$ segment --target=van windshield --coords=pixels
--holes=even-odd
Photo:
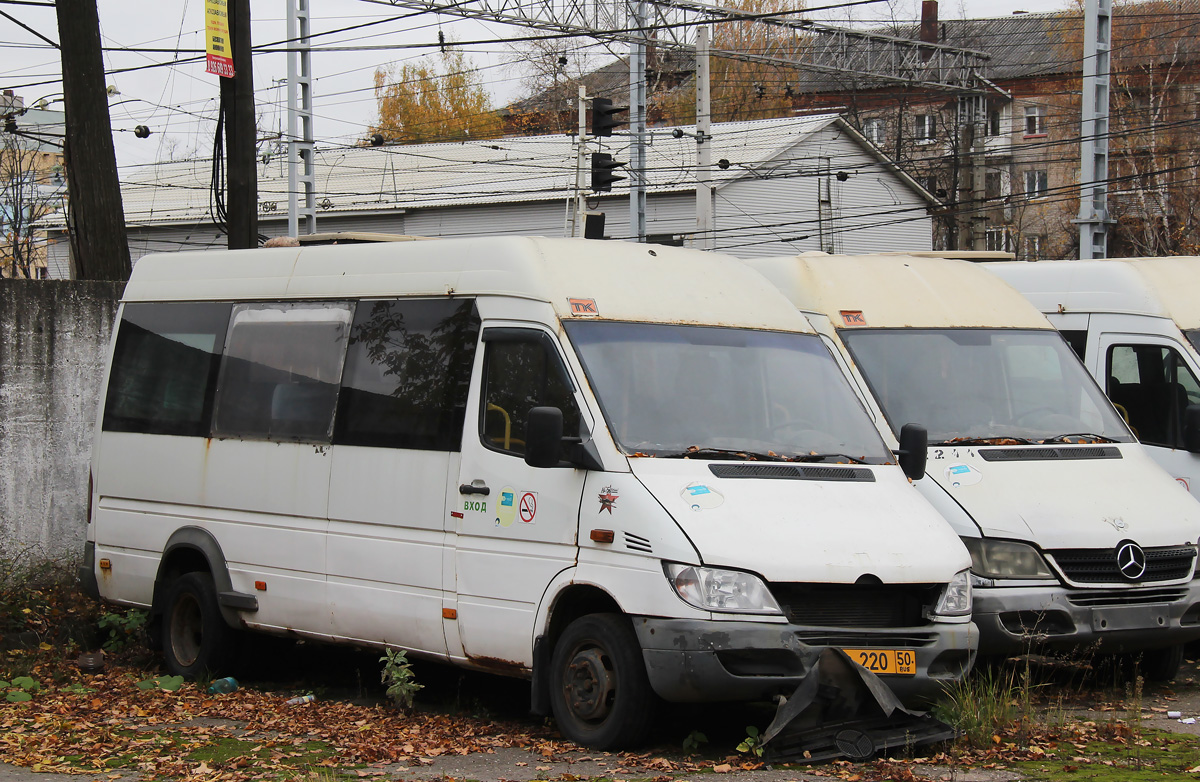
[[[1034,442],[1129,442],[1134,438],[1065,341],[1055,331],[1000,329],[857,329],[839,332],[895,431],[909,421],[927,426],[930,443],[965,441],[1012,440]]]
[[[617,444],[629,455],[640,456],[886,463],[892,457],[825,345],[814,335],[712,327],[594,321],[565,324]]]

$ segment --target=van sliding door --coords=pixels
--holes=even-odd
[[[444,554],[447,544],[446,486],[456,479],[468,391],[480,322],[473,300],[439,298],[360,301],[353,322],[334,431],[329,505],[328,588],[336,636],[381,642],[428,654],[444,655],[447,647],[442,624]]]

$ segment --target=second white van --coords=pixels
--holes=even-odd
[[[847,367],[882,410],[881,431],[894,442],[904,424],[916,421],[929,429],[927,476],[916,484],[971,550],[975,620],[981,631],[980,654],[1003,655],[1047,649],[1137,655],[1148,678],[1170,679],[1180,666],[1183,643],[1200,637],[1200,581],[1194,580],[1200,525],[1200,505],[1156,465],[1053,326],[1014,289],[978,266],[964,261],[898,256],[832,256],[816,253],[789,258],[760,259],[750,263],[774,282],[840,350]]]

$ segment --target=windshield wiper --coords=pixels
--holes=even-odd
[[[1114,443],[1119,441],[1111,438],[1093,433],[1066,433],[1044,439],[1040,441],[1045,444],[1055,443],[1082,444],[1073,442],[1067,438],[1074,438],[1085,439],[1089,442],[1094,443]]]
[[[822,462],[829,461],[848,462],[854,464],[870,464],[865,459],[840,453],[814,453],[816,454],[798,455],[790,458],[789,461],[806,462]]]
[[[674,453],[660,454],[658,458],[711,458],[734,457],[750,461],[791,461],[789,457],[771,453],[764,453],[746,450],[728,449],[709,447],[692,446],[685,450]]]
[[[1035,441],[1020,437],[1002,436],[988,438],[978,437],[965,437],[936,442],[930,442],[928,446],[985,445],[1026,445],[1035,444]]]

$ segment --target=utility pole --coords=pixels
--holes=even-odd
[[[251,54],[250,0],[228,0],[229,25],[235,74],[232,78],[220,77],[221,101],[227,112],[225,127],[228,191],[227,205],[228,215],[228,249],[245,249],[258,247],[257,198],[256,122],[254,104]]]
[[[714,218],[711,182],[711,139],[710,132],[711,112],[708,26],[701,26],[697,29],[696,52],[696,141],[697,145],[696,194],[697,229],[694,245],[701,250],[714,250]]]
[[[577,148],[576,177],[573,208],[570,215],[568,236],[575,237],[582,236],[584,225],[585,196],[584,192],[585,182],[585,168],[587,134],[586,111],[586,89],[583,85],[578,90],[578,134],[576,142]]]
[[[127,280],[132,271],[109,115],[96,0],[58,0],[55,4],[59,28],[66,122],[64,149],[69,199],[68,218],[73,277],[78,279]]]
[[[287,59],[288,157],[288,236],[298,237],[301,218],[304,223],[304,234],[316,233],[315,180],[313,153],[314,140],[310,43],[309,0],[288,0],[287,28],[289,41]]]
[[[645,137],[646,83],[645,79],[647,4],[646,0],[633,0],[634,23],[637,28],[636,38],[630,43],[630,94],[629,125],[631,137],[629,169],[630,175],[630,234],[633,241],[646,242],[646,203],[645,178],[646,160]]]
[[[1107,231],[1110,221],[1107,205],[1110,52],[1111,48],[1111,0],[1085,0],[1080,159],[1080,211],[1076,222],[1079,226],[1079,254],[1081,259],[1105,258],[1107,254]]]

